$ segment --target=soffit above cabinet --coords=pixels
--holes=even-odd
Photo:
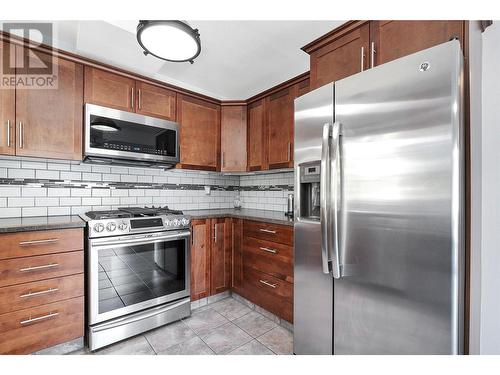
[[[194,64],[165,62],[152,56],[144,56],[136,38],[136,28],[139,20],[124,21],[54,21],[54,31],[53,46],[80,55],[190,90],[223,100],[245,100],[269,88],[309,70],[309,55],[302,51],[301,47],[342,24],[345,21],[188,21],[192,27],[199,29],[201,35],[202,51]]]

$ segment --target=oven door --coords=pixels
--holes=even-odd
[[[90,239],[88,257],[89,279],[88,290],[90,298],[89,305],[89,324],[91,325],[147,308],[186,297],[190,296],[190,230],[161,232],[96,239]]]

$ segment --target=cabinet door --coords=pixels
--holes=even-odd
[[[209,170],[213,171],[220,170],[220,106],[184,95],[178,95],[177,106],[177,118],[180,125],[180,162],[182,168]]]
[[[85,69],[85,102],[126,111],[134,111],[135,107],[135,80],[116,74],[102,70],[86,66]]]
[[[334,40],[328,44],[311,53],[310,59],[311,71],[311,90],[331,82],[339,80],[368,68],[369,64],[368,58],[369,36],[370,27],[369,23],[365,23]]]
[[[82,156],[83,85],[83,65],[60,58],[53,60],[54,66],[57,71],[57,89],[16,89],[16,128],[17,140],[16,155],[27,156],[81,160]],[[52,61],[52,55],[38,52],[37,57],[47,62]],[[16,47],[16,59],[22,59],[22,48]],[[30,59],[35,59],[35,55],[30,55]]]
[[[172,121],[176,121],[176,92],[153,85],[138,81],[136,82],[137,94],[137,99],[136,112],[146,115],[161,118]]]
[[[374,58],[374,65],[378,65],[419,51],[448,41],[454,38],[458,38],[463,43],[464,21],[370,21],[370,34],[372,43],[371,48],[374,48],[374,54],[370,53]]]
[[[7,155],[14,155],[15,153],[15,88],[8,88],[0,89],[0,154]],[[4,51],[11,47],[15,49],[15,47],[6,42],[0,42],[0,56],[3,56]]]
[[[231,286],[234,291],[238,293],[243,289],[243,255],[242,246],[243,224],[243,220],[239,219],[232,219],[232,281]]]
[[[221,171],[231,171],[235,172],[246,171],[247,157],[247,106],[222,106],[221,111]]]
[[[190,293],[192,301],[207,297],[210,295],[210,220],[192,220],[192,230],[190,258],[191,260]]]
[[[231,285],[231,219],[211,219],[211,290],[211,295],[217,294],[229,289]]]
[[[265,119],[264,114],[265,113],[264,108],[265,104],[263,99],[262,100],[252,103],[248,106],[247,149],[247,163],[249,171],[262,170],[263,168],[264,157],[263,152],[263,141],[264,123]]]
[[[290,87],[278,92],[272,95],[267,98],[267,145],[268,165],[269,169],[284,168],[293,166],[292,153],[293,155],[293,137],[294,115],[294,87]]]

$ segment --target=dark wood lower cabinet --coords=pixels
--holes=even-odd
[[[231,254],[231,219],[229,218],[211,219],[211,235],[212,233],[211,244],[211,295],[220,293],[230,289],[231,283],[231,265],[232,261]]]
[[[231,287],[236,293],[240,293],[243,288],[243,250],[242,246],[243,224],[243,220],[239,219],[232,219],[232,280]]]
[[[191,262],[190,289],[191,300],[195,301],[196,300],[210,296],[210,223],[210,219],[198,219],[196,220],[192,220],[192,230],[190,258]]]

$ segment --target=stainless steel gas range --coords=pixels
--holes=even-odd
[[[91,211],[82,216],[87,221],[88,239],[87,254],[88,344],[91,351],[190,315],[190,218],[180,212],[164,208],[132,207],[109,211]]]

